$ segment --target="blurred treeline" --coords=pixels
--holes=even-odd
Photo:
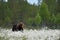
[[[26,26],[26,27],[31,28],[37,28],[46,27],[46,26],[50,28],[58,28],[59,30],[60,26],[60,0],[55,1],[57,0],[43,0],[40,6],[39,4],[38,6],[34,4],[32,5],[30,4],[25,0],[26,1],[22,0],[8,0],[8,2],[4,2],[0,1],[0,26],[3,27],[12,27],[13,24],[16,24],[20,22],[21,21],[23,21]]]

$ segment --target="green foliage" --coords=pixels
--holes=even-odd
[[[55,15],[52,15],[50,19],[50,22],[55,23],[56,22],[56,18]]]
[[[26,21],[26,24],[27,22],[29,26],[30,25],[31,27],[33,20],[32,18],[28,18]]]
[[[5,27],[6,26],[10,26],[10,25],[12,21],[10,18],[11,17],[6,16],[4,22]]]
[[[57,0],[57,4],[56,11],[58,13],[60,13],[60,0]]]
[[[40,25],[41,21],[41,17],[38,12],[35,18],[35,23],[36,25]]]
[[[11,21],[10,17],[6,16],[8,17],[5,17],[5,22],[11,22]]]
[[[41,17],[38,12],[36,16],[32,18],[29,18],[25,21],[29,24],[28,25],[32,26],[30,25],[34,25],[39,26],[41,22]]]
[[[59,23],[60,25],[60,20],[59,22],[60,18],[59,14],[60,16],[59,12],[60,14],[60,8],[59,10],[60,6],[60,0],[44,0],[42,1],[48,5],[48,9],[50,13],[50,18],[48,19],[50,19],[49,23],[51,23],[49,25],[53,28],[52,26],[54,26],[56,29],[59,25],[60,27]]]
[[[48,6],[48,10],[49,10],[51,14],[55,14],[56,13],[56,9],[57,5],[55,4],[57,4],[56,0],[43,0],[45,4],[46,3]]]
[[[56,16],[56,23],[59,24],[60,24],[60,14],[59,12]]]
[[[46,19],[48,20],[50,15],[50,13],[49,13],[47,4],[43,3],[42,3],[40,7],[40,14],[43,20]]]
[[[28,1],[20,0],[12,0],[14,1],[10,0],[6,3],[4,2],[0,2],[0,25],[5,25],[12,24],[16,23],[21,21],[21,20],[27,24],[25,25],[33,26],[31,25],[40,26],[41,23],[41,25],[52,26],[50,25],[55,26],[57,26],[55,25],[60,26],[60,8],[59,10],[60,6],[60,3],[59,5],[60,1],[58,0],[57,1],[56,3],[56,0],[42,0],[44,1],[40,4],[42,5],[37,6],[35,5],[31,5],[28,3],[26,2]],[[57,6],[56,4],[57,2]],[[16,22],[16,21],[17,21],[18,22]]]

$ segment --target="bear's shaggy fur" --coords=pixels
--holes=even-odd
[[[24,25],[21,21],[20,23],[13,25],[12,30],[13,31],[23,31],[23,27]]]

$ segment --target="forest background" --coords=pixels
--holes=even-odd
[[[0,27],[11,28],[13,24],[16,24],[20,22],[20,21],[24,22],[24,23],[26,26],[26,28],[38,28],[47,27],[53,29],[60,29],[60,0],[42,0],[42,3],[40,3],[40,0],[38,0],[38,4],[36,5],[34,4],[32,5],[27,2],[27,0],[8,0],[8,2],[4,2],[2,1],[4,0],[0,1]]]

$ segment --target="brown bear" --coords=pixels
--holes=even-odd
[[[16,29],[17,25],[15,23],[12,28],[12,31],[17,31],[17,27]]]
[[[23,22],[20,22],[20,23],[13,25],[12,30],[13,31],[23,31],[23,26],[24,26]]]

